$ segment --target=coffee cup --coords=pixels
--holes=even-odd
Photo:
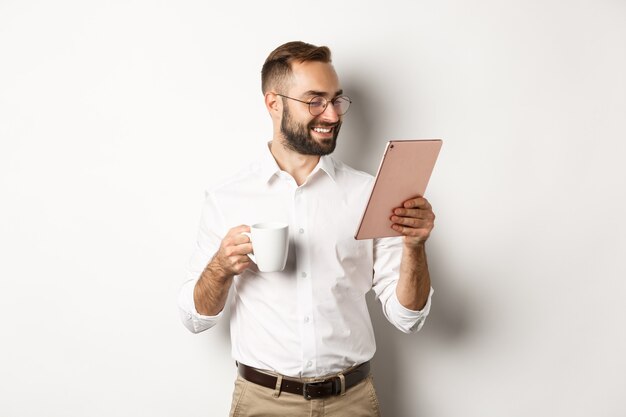
[[[286,264],[288,252],[289,241],[288,224],[280,222],[267,222],[263,223],[258,223],[251,226],[251,231],[244,233],[250,238],[253,249],[253,253],[248,255],[257,266],[260,272],[275,272],[282,271]]]

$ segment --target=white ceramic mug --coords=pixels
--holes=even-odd
[[[267,222],[265,223],[258,223],[251,226],[251,233],[245,233],[250,238],[253,248],[253,254],[248,255],[257,265],[260,272],[273,272],[282,271],[286,264],[288,252],[289,241],[288,224],[280,222]]]

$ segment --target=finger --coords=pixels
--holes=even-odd
[[[236,263],[232,268],[235,273],[239,275],[240,274],[244,271],[252,266],[252,262],[248,257],[244,257],[241,262]]]
[[[241,255],[239,256],[231,258],[233,259],[235,264],[237,265],[244,264],[251,264],[252,262],[252,261],[248,256],[244,255]]]
[[[413,228],[429,228],[432,223],[428,220],[415,218],[411,217],[407,217],[391,216],[391,221],[396,224]]]
[[[245,232],[250,232],[250,226],[243,224],[245,225],[241,225],[231,228],[228,232],[226,236],[230,236],[239,235]]]
[[[252,243],[242,243],[244,244],[232,245],[228,246],[224,248],[224,252],[227,257],[231,258],[244,256],[252,252]]]
[[[424,219],[434,219],[434,214],[432,210],[426,209],[416,209],[400,208],[396,208],[393,213],[398,216],[406,217],[410,217]]]
[[[417,198],[410,199],[404,202],[403,207],[406,208],[410,208],[429,209],[432,207],[431,206],[427,199],[423,197],[415,197]]]
[[[250,237],[242,233],[236,235],[230,236],[227,240],[230,245],[238,245],[245,244],[250,242]]]
[[[239,244],[249,242],[249,238],[244,233],[250,231],[250,227],[246,225],[239,225],[241,226],[234,227],[229,230],[224,238],[223,237],[222,244],[224,246],[229,246],[235,244]]]
[[[426,229],[420,228],[415,228],[399,225],[401,224],[393,224],[392,227],[395,230],[405,236],[412,237],[419,237],[423,239],[427,239],[430,233],[430,231]]]

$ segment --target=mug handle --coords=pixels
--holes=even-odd
[[[256,259],[253,253],[251,253],[246,255],[256,264]],[[243,232],[241,233],[249,237],[251,243],[252,243],[252,239],[251,234],[250,232]]]

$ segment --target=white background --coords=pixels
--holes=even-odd
[[[235,373],[225,321],[202,335],[191,335],[180,323],[175,301],[195,237],[205,187],[225,177],[255,156],[272,133],[260,90],[260,68],[267,54],[282,42],[299,39],[331,47],[342,85],[355,102],[346,118],[336,154],[354,167],[374,173],[387,139],[443,137],[445,143],[427,193],[439,217],[428,248],[435,292],[432,315],[418,335],[402,335],[385,322],[376,303],[370,302],[379,348],[373,367],[383,409],[387,417],[624,416],[626,384],[626,221],[626,2],[618,0],[574,1],[330,1],[215,2],[203,1],[0,1],[0,414],[4,416],[226,416]]]

